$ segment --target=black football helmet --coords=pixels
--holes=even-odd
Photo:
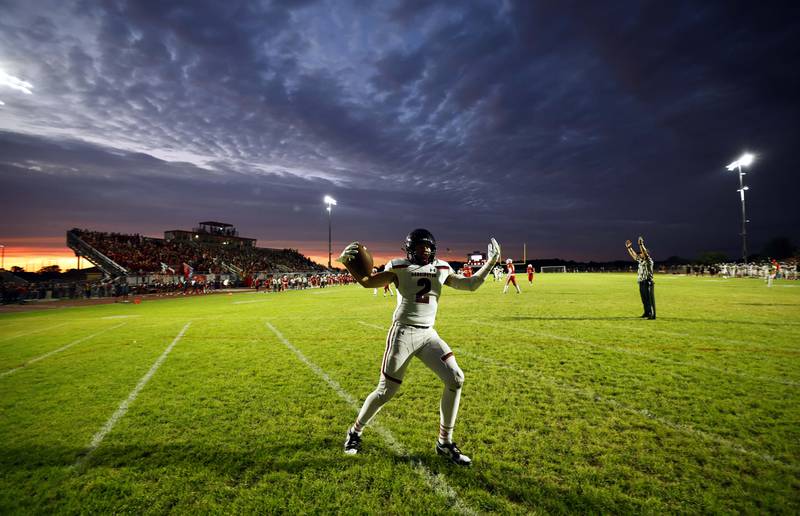
[[[408,260],[417,265],[426,265],[435,261],[436,251],[436,240],[432,233],[425,229],[419,228],[412,231],[407,235],[403,249],[406,251]],[[416,248],[419,243],[425,243],[431,250],[430,255],[426,258],[417,255]]]

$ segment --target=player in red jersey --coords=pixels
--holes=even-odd
[[[473,275],[473,271],[471,266],[468,264],[464,266],[463,273],[464,277],[470,277]]]
[[[780,272],[781,267],[780,266],[776,259],[772,258],[768,267],[767,276],[768,281],[767,282],[767,287],[772,287],[773,280],[777,278]]]
[[[532,287],[532,283],[534,278],[534,269],[532,265],[533,264],[528,264],[527,267],[527,274],[529,283]]]
[[[506,260],[507,277],[503,292],[506,293],[508,289],[509,283],[513,284],[518,294],[520,293],[520,289],[516,281],[515,276],[515,268],[513,262],[510,258]]]

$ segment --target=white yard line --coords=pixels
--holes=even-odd
[[[413,468],[437,494],[450,502],[455,510],[462,514],[478,514],[475,510],[464,504],[446,481],[444,476],[435,474],[418,460],[412,460]],[[294,346],[270,323],[266,321],[266,326],[275,334],[277,338],[319,377],[323,380],[346,402],[356,411],[360,408],[355,398],[346,391],[321,368],[310,360],[298,349]],[[369,426],[376,430],[386,443],[398,456],[407,458],[409,455],[405,448],[393,435],[388,429],[373,421]]]
[[[496,359],[486,357],[458,348],[457,354],[464,355],[513,372],[519,375],[544,381],[557,389],[569,392],[591,401],[602,402],[630,413],[659,423],[674,430],[696,437],[700,437],[705,439],[728,447],[737,452],[759,458],[767,462],[794,470],[794,466],[785,464],[770,455],[751,450],[737,443],[719,435],[696,429],[689,425],[680,424],[658,416],[646,409],[636,409],[609,397],[603,397],[590,390],[566,385],[556,379],[531,370],[519,368]],[[386,328],[359,321],[359,324],[369,327],[385,331]]]
[[[566,391],[590,401],[601,402],[635,415],[657,422],[662,425],[690,436],[697,437],[726,446],[737,452],[759,458],[769,463],[786,467],[790,469],[796,468],[779,461],[770,455],[751,450],[738,443],[716,434],[699,430],[689,425],[681,424],[659,416],[646,409],[637,409],[620,402],[613,398],[601,396],[593,391],[562,384],[556,379],[530,370],[518,368],[502,361],[486,357],[459,349],[458,353],[495,366],[512,371],[516,374],[541,380],[560,390]]]
[[[260,303],[265,302],[270,300],[268,299],[258,299],[258,300],[238,301],[231,303],[234,305],[247,304],[256,303]]]
[[[115,326],[100,331],[85,337],[73,341],[57,349],[40,356],[32,359],[15,368],[0,373],[0,378],[11,375],[15,372],[24,368],[31,364],[42,360],[50,356],[61,352],[73,346],[97,336],[125,325],[126,323],[122,323]]]
[[[698,335],[681,332],[674,332],[662,330],[648,329],[647,332],[673,336],[686,337],[694,339],[701,339],[724,343],[751,346],[755,347],[748,351],[768,351],[777,349],[783,351],[798,352],[799,350],[792,348],[787,349],[778,347],[764,347],[763,343],[718,337],[709,335]],[[725,348],[725,351],[739,351],[734,347]]]
[[[543,337],[554,340],[569,342],[620,353],[643,357],[649,359],[680,366],[696,368],[711,371],[722,374],[734,376],[751,380],[777,383],[790,386],[800,386],[800,382],[793,381],[778,377],[760,376],[755,376],[695,362],[689,362],[674,360],[657,355],[659,354],[642,352],[616,346],[600,344],[587,340],[570,337],[566,337],[539,331],[510,327],[507,325],[501,325],[477,321],[467,321],[477,325],[504,329],[520,333]]]
[[[105,320],[112,319],[122,319],[129,318],[140,317],[140,315],[113,315],[115,316],[110,316],[102,317],[101,319]]]
[[[165,360],[172,349],[184,335],[192,321],[185,323],[185,325],[171,343],[151,367],[147,373],[142,377],[126,399],[122,401],[117,409],[98,432],[93,437],[85,451],[83,456],[78,460],[78,464],[84,461],[101,443],[107,434],[111,431],[118,420],[124,416],[130,406],[136,399],[140,392]]]
[[[372,324],[361,321],[357,321],[359,325],[360,324],[367,327],[383,331],[388,331],[388,328],[387,328]]]
[[[0,339],[0,343],[1,342],[18,338],[26,336],[44,331],[46,331],[60,327],[69,323],[65,322],[51,326],[17,334]]]

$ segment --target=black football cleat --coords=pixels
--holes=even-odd
[[[467,456],[461,453],[461,452],[455,443],[442,444],[437,441],[436,446],[436,453],[447,458],[456,465],[465,466],[470,466],[472,463],[471,459]]]
[[[361,445],[361,436],[356,432],[348,431],[347,437],[344,446],[344,452],[349,455],[354,455],[359,453]]]
[[[650,315],[649,317],[648,315],[648,320],[655,320],[656,318],[656,316],[654,315]]]

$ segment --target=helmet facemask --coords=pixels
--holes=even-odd
[[[407,235],[403,249],[405,250],[409,261],[420,266],[429,264],[434,262],[436,255],[436,241],[434,236],[426,229],[415,229]],[[430,251],[427,256],[418,252],[421,245],[427,247]]]

